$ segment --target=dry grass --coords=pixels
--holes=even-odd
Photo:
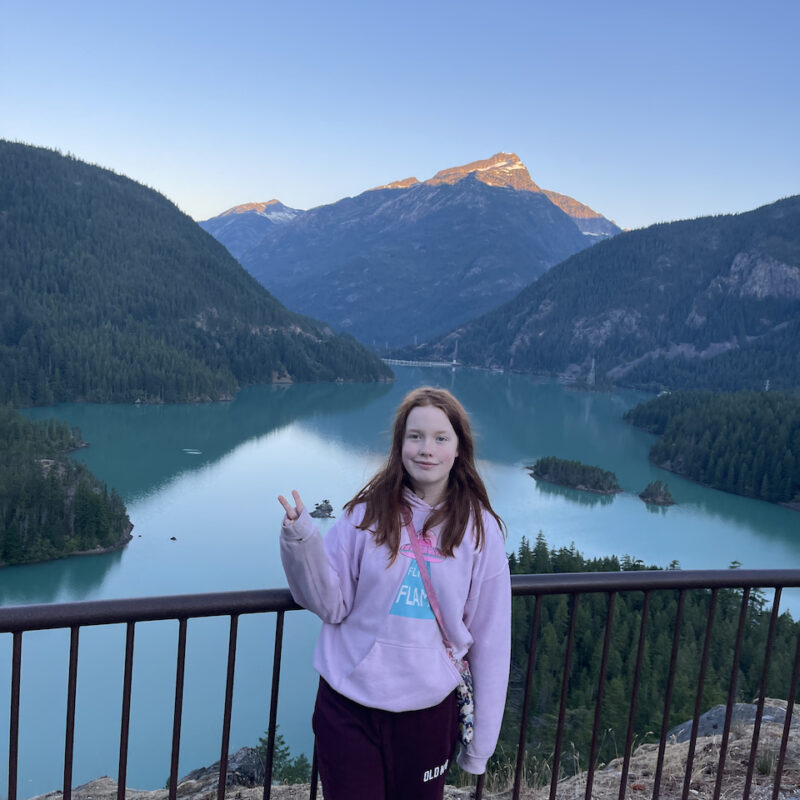
[[[768,800],[772,795],[783,726],[765,722],[761,728],[750,790],[750,800]],[[742,800],[752,742],[752,727],[733,727],[728,742],[720,795],[721,800]],[[710,800],[714,795],[721,751],[721,735],[697,739],[689,788],[689,797],[695,800]],[[650,800],[653,796],[658,750],[658,744],[642,744],[635,750],[631,759],[623,797],[627,800]],[[679,800],[682,794],[686,771],[689,742],[668,744],[665,751],[659,796],[662,800]],[[594,772],[591,796],[594,800],[618,800],[624,759],[618,758]],[[780,797],[786,800],[800,796],[800,736],[790,736],[782,773]],[[584,800],[588,775],[584,772],[558,782],[556,800]],[[547,800],[550,790],[549,785],[538,789],[525,788],[521,793],[521,800]],[[483,796],[497,800],[510,800],[511,790],[507,788],[500,792]]]
[[[753,771],[749,800],[769,800],[772,796],[783,725],[766,721],[762,723]],[[753,731],[751,726],[734,725],[731,730],[723,772],[720,800],[742,799],[750,755]],[[697,738],[688,796],[694,800],[711,800],[714,795],[721,751],[721,735]],[[658,744],[642,744],[633,752],[623,795],[626,800],[652,800],[658,751]],[[660,800],[677,800],[682,796],[689,745],[685,742],[667,744],[665,751],[659,795]],[[800,732],[793,728],[790,736],[782,773],[780,799],[800,799]],[[591,796],[594,800],[618,800],[623,760],[618,758],[594,772]],[[532,762],[520,800],[546,800],[549,796],[549,764]],[[107,777],[72,791],[74,800],[116,800],[116,783]],[[206,781],[185,781],[177,793],[184,800],[216,800],[216,784],[210,775]],[[512,764],[490,776],[489,788],[500,787],[496,792],[483,791],[487,800],[510,800],[514,769]],[[556,800],[584,800],[588,775],[584,772],[558,782]],[[307,800],[310,788],[306,785],[273,787],[272,796],[276,800]],[[261,800],[263,790],[232,786],[225,793],[230,800]],[[129,790],[125,794],[131,800],[166,800],[167,792],[163,790],[144,792]],[[475,795],[472,789],[447,786],[445,800],[469,800]],[[42,796],[42,800],[60,800],[61,792]],[[776,705],[786,701],[769,701]],[[323,800],[322,791],[316,796]],[[544,784],[543,788],[529,788]]]

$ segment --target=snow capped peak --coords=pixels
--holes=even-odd
[[[431,179],[425,182],[429,185],[454,184],[470,175],[474,175],[476,179],[488,185],[506,187],[524,191],[541,192],[540,188],[533,182],[525,166],[516,154],[500,152],[488,159],[476,161],[465,165],[446,169],[439,172]]]
[[[266,218],[273,222],[284,222],[290,220],[300,213],[297,209],[289,208],[276,199],[264,202],[252,202],[239,205],[233,207],[220,214],[219,217],[225,217],[233,215],[246,214],[254,214]]]
[[[218,216],[227,216],[233,214],[238,214],[250,212],[263,213],[269,206],[278,206],[286,208],[276,199],[272,199],[265,202],[253,202],[237,205],[225,211]]]

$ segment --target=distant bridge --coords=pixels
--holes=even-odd
[[[396,359],[383,358],[383,362],[391,365],[410,366],[435,367],[451,367],[458,366],[458,363],[454,360],[450,362],[420,361],[404,360]]]

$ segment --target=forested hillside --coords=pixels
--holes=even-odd
[[[660,439],[651,447],[650,458],[658,465],[715,488],[768,501],[791,504],[800,509],[800,396],[773,392],[714,393],[706,391],[682,391],[659,396],[640,404],[626,413],[625,418],[635,425],[658,435]]]
[[[608,607],[608,596],[604,593],[587,593],[578,600],[573,655],[569,676],[564,741],[570,752],[560,765],[569,772],[586,769],[595,710],[598,674]],[[543,597],[532,689],[529,731],[529,758],[538,760],[538,772],[552,756],[562,681],[571,602],[566,596]],[[643,606],[642,592],[627,592],[616,597],[600,730],[604,733],[599,744],[598,761],[607,763],[622,752],[628,721],[633,677]],[[645,668],[642,672],[634,723],[637,743],[657,740],[661,727],[678,599],[677,592],[651,592],[645,643]],[[700,658],[711,605],[710,590],[686,591],[669,721],[671,727],[692,718]],[[742,593],[734,590],[718,590],[702,705],[704,709],[726,701]],[[518,551],[510,556],[511,573],[612,572],[647,568],[629,556],[586,559],[572,547],[549,548],[541,532],[534,543],[523,540]],[[497,762],[515,752],[534,605],[534,598],[515,598],[512,621],[512,680]],[[751,594],[738,673],[737,700],[750,702],[758,693],[771,612],[759,591]],[[769,697],[786,698],[791,681],[793,655],[800,625],[786,612],[778,618],[766,692]]]
[[[800,387],[800,195],[746,213],[661,224],[621,234],[579,253],[552,268],[511,301],[427,345],[402,351],[405,357],[451,359],[457,347],[458,359],[465,364],[560,375],[588,383],[628,385],[650,390],[664,388],[761,389],[769,380],[773,389]]]
[[[0,406],[0,566],[55,558],[75,552],[123,546],[130,538],[131,525],[121,498],[93,476],[85,466],[67,457],[67,452],[82,445],[80,433],[55,420],[39,423],[29,421],[7,406]]]
[[[350,337],[335,335],[327,326],[287,310],[246,272],[221,245],[161,195],[122,176],[43,149],[0,140],[0,401],[23,405],[73,400],[158,402],[225,398],[245,384],[283,380],[377,380],[391,378],[390,369]]]

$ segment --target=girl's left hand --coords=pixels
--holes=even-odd
[[[292,490],[292,494],[295,504],[294,506],[283,496],[279,494],[278,499],[285,511],[287,521],[290,523],[294,522],[302,513],[305,508],[299,494],[296,490]]]

